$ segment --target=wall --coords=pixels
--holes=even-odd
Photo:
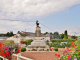
[[[34,38],[37,39],[39,38],[39,41],[41,39],[45,41],[48,41],[46,40],[50,41],[50,37],[36,37]]]

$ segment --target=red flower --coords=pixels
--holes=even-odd
[[[75,49],[75,46],[74,47]]]
[[[69,47],[66,48],[69,49]]]
[[[58,54],[57,57],[60,57],[60,54]]]
[[[55,54],[56,57],[58,54]]]
[[[71,41],[72,45],[72,46],[76,43],[72,42]]]
[[[79,60],[80,60],[80,59],[79,58]]]
[[[68,59],[70,59],[70,56],[67,56]]]
[[[35,51],[35,49],[32,50]]]
[[[52,49],[49,50],[52,51]]]

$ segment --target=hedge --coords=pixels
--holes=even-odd
[[[67,43],[62,43],[62,44],[59,42],[53,42],[55,43],[50,43],[49,46],[52,47],[62,48],[69,47],[71,46],[71,42],[70,42],[66,44]]]
[[[75,42],[77,40],[65,40],[59,39],[61,40],[51,40],[51,42]]]

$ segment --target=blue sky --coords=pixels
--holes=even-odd
[[[22,0],[24,1],[20,0],[8,0],[4,1],[0,0],[0,17],[1,15],[0,20],[1,20],[0,25],[0,33],[5,33],[9,31],[13,31],[15,33],[18,31],[25,31],[26,28],[26,32],[35,32],[36,25],[35,22],[21,22],[24,21],[34,21],[38,20],[40,23],[41,31],[42,33],[47,32],[53,32],[53,33],[57,31],[58,32],[61,34],[62,32],[63,34],[65,30],[67,30],[69,35],[74,35],[74,32],[76,32],[75,36],[76,35],[80,35],[80,0],[33,0],[35,1],[29,0]],[[20,21],[14,21],[2,20],[4,19],[17,20],[22,20]],[[41,25],[43,24],[46,26]],[[47,27],[49,28],[46,28]]]

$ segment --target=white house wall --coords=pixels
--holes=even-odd
[[[17,42],[20,43],[21,39],[22,38],[17,38],[9,37],[11,38],[7,38],[7,40],[13,40],[16,44]]]
[[[48,41],[46,40],[50,41],[50,37],[39,37],[39,39],[41,39],[45,41]],[[38,39],[38,37],[35,37],[35,39]]]

